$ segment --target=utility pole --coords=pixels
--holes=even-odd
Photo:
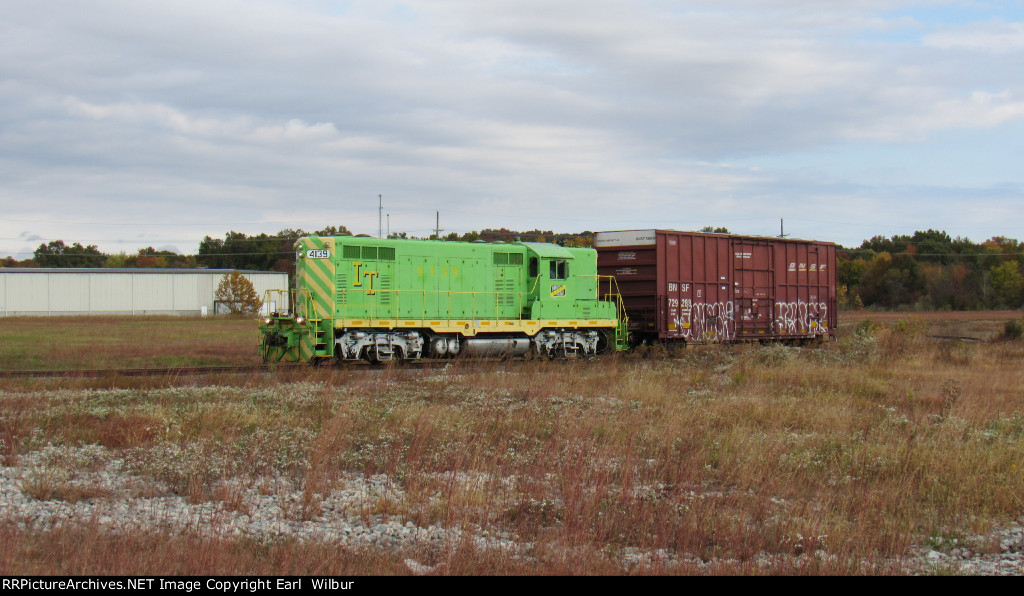
[[[382,238],[383,231],[382,218],[383,211],[382,206],[382,194],[379,194],[379,213],[378,238]]]
[[[783,220],[784,219],[780,218],[780,233],[779,237],[784,239],[787,235],[784,233]]]
[[[440,240],[441,239],[440,234],[441,231],[443,231],[439,226],[439,211],[437,211],[436,214],[436,218],[435,235],[436,239]]]
[[[390,238],[390,215],[388,212],[387,217],[387,237]]]

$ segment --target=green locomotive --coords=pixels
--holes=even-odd
[[[450,357],[460,354],[477,357],[535,355],[550,357],[588,355],[627,347],[626,324],[622,303],[613,278],[597,276],[597,251],[539,243],[470,243],[341,236],[333,237],[307,236],[296,241],[296,286],[289,294],[290,313],[271,313],[261,324],[261,355],[265,361],[317,362],[331,359],[381,361]]]

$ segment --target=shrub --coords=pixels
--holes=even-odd
[[[779,366],[794,360],[799,353],[799,349],[787,347],[786,345],[779,343],[771,343],[753,352],[751,357],[754,363],[766,366]]]
[[[977,352],[977,345],[965,341],[957,340],[955,341],[943,341],[938,344],[938,359],[943,363],[957,365],[970,365]]]
[[[1016,340],[1024,336],[1024,326],[1018,319],[1012,319],[1007,321],[1004,327],[1003,338],[1007,340]]]
[[[858,337],[875,337],[877,334],[885,329],[884,324],[876,323],[869,318],[867,318],[857,324],[854,330],[854,334]]]

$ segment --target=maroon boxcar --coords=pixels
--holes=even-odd
[[[629,319],[629,329],[634,341],[662,339],[692,342],[711,342],[743,340],[834,340],[837,322],[836,293],[836,245],[828,242],[663,230],[599,231],[595,237],[599,275],[615,276]]]

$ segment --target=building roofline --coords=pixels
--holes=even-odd
[[[38,268],[16,267],[0,267],[0,273],[79,273],[102,274],[128,273],[135,274],[189,274],[222,275],[235,271],[244,274],[264,274],[287,275],[287,272],[250,270],[220,269],[185,268]]]

